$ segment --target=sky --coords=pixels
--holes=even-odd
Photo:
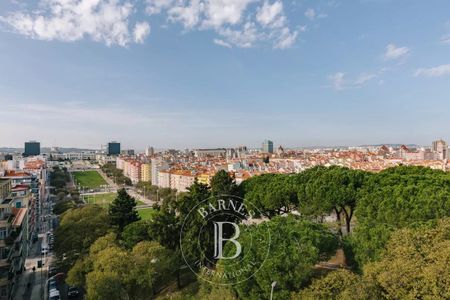
[[[269,139],[286,147],[298,147],[320,145],[354,145],[392,143],[413,143],[427,145],[437,138],[450,139],[450,1],[446,0],[218,0],[38,0],[32,1],[2,0],[0,4],[0,146],[22,147],[25,140],[39,140],[43,146],[99,148],[111,140],[119,140],[124,148],[142,149],[148,145],[160,148],[232,147],[242,145],[254,147]]]

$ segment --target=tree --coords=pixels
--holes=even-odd
[[[111,233],[94,242],[89,251],[89,255],[77,261],[73,268],[69,271],[67,281],[70,284],[74,284],[85,287],[87,292],[87,299],[107,299],[108,297],[112,299],[149,299],[158,291],[170,283],[174,276],[175,264],[174,262],[177,258],[172,251],[166,249],[155,242],[144,241],[137,244],[130,250],[123,249],[119,245],[115,234]]]
[[[230,176],[226,171],[220,170],[212,177],[210,182],[211,188],[211,196],[215,197],[232,196],[241,196],[238,186],[236,184],[234,177]]]
[[[272,218],[278,215],[291,212],[297,206],[298,200],[295,186],[293,184],[293,177],[288,175],[280,174],[262,174],[264,175],[252,177],[241,184],[245,194],[245,202],[248,207],[256,207],[262,215],[268,218]]]
[[[74,264],[77,259],[87,255],[89,248],[94,241],[108,232],[109,228],[109,219],[105,210],[98,206],[91,205],[80,208],[70,209],[62,215],[60,223],[55,232],[55,248],[56,256],[64,271]]]
[[[140,218],[136,210],[136,200],[127,193],[125,189],[120,189],[117,196],[114,200],[110,205],[108,211],[111,222],[112,225],[118,227],[119,232],[122,232],[125,226],[129,224],[139,220]]]
[[[128,253],[116,246],[109,247],[99,252],[91,259],[93,267],[93,270],[87,274],[86,281],[87,299],[128,299],[127,282],[131,279],[129,274],[132,267],[132,260]]]
[[[71,209],[75,208],[75,204],[70,200],[63,200],[56,202],[56,203],[53,209],[53,213],[57,215],[60,215],[66,211],[70,209]]]
[[[133,248],[136,244],[142,241],[148,241],[152,239],[149,233],[150,222],[146,220],[141,220],[130,224],[125,227],[123,231],[121,236],[122,238],[122,242],[125,247],[129,249]]]
[[[362,276],[359,275],[345,269],[341,269],[332,272],[321,278],[315,279],[309,286],[298,293],[294,293],[291,298],[293,300],[309,300],[322,299],[343,300],[352,299],[356,300],[377,299],[381,299],[381,295],[377,289],[369,282],[363,280]]]
[[[437,226],[429,225],[422,226],[416,229],[405,229],[399,230],[392,234],[380,261],[370,263],[364,267],[364,276],[373,282],[382,291],[382,295],[387,299],[450,299],[450,217],[439,221]]]
[[[358,225],[350,239],[357,264],[361,267],[368,262],[379,260],[391,233],[397,229],[414,227],[428,221],[450,216],[450,174],[445,172],[421,167],[402,167],[391,168],[369,177],[360,193],[357,209],[355,213],[358,221]]]
[[[132,250],[131,255],[134,261],[135,266],[132,270],[131,275],[134,279],[136,288],[132,290],[132,299],[148,299],[148,296],[155,294],[165,286],[174,278],[178,268],[178,258],[172,251],[165,248],[155,242],[144,241],[137,244]]]
[[[237,262],[229,260],[219,260],[219,267],[223,266],[225,271],[229,274],[240,268],[241,272],[235,279],[242,282],[233,286],[239,297],[243,299],[254,299],[269,298],[272,282],[277,280],[277,290],[273,299],[287,299],[291,292],[298,291],[308,283],[313,273],[314,265],[318,262],[326,259],[336,251],[338,244],[338,240],[336,236],[327,230],[325,226],[297,218],[292,215],[286,217],[278,217],[258,225],[247,226],[241,225],[241,235],[239,239],[245,256]],[[226,256],[231,256],[234,250],[232,243],[227,243],[225,247]],[[266,236],[269,229],[270,239]],[[266,254],[269,246],[270,248],[269,255]]]
[[[108,248],[115,247],[117,246],[117,237],[115,233],[110,233],[106,235],[99,238],[90,246],[88,255],[79,258],[71,269],[69,270],[67,279],[65,280],[70,284],[75,286],[86,287],[86,275],[93,270],[93,263],[92,261],[98,253]]]
[[[175,210],[163,209],[157,209],[154,215],[150,221],[148,225],[148,235],[152,241],[153,240],[158,241],[161,245],[170,249],[175,249],[179,248],[179,238],[181,226],[179,218],[176,214]]]
[[[341,231],[342,225],[341,221],[343,213],[347,232],[350,233],[351,227],[351,222],[356,206],[360,190],[363,186],[366,174],[364,172],[340,167],[330,167],[328,168],[320,167],[315,170],[311,170],[315,176],[309,180],[305,188],[306,196],[300,203],[302,212],[313,215],[335,213],[338,225],[338,231],[342,236]]]
[[[213,232],[207,229],[208,222],[198,213],[191,214],[191,211],[195,208],[205,207],[209,204],[204,201],[211,197],[210,188],[206,185],[196,181],[192,186],[188,188],[188,193],[186,193],[178,203],[177,208],[179,232],[182,232],[182,237],[179,241],[181,245],[185,259],[192,262],[199,260],[203,263],[207,261],[206,257],[213,251],[212,246]]]

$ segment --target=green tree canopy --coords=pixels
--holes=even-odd
[[[309,286],[298,293],[294,293],[291,298],[293,300],[314,300],[318,299],[329,300],[345,300],[349,299],[358,300],[381,299],[381,295],[377,289],[377,288],[368,282],[363,280],[362,276],[345,269],[340,269],[329,273],[325,276],[314,280]]]
[[[138,243],[142,241],[149,241],[153,238],[149,235],[150,220],[141,220],[130,224],[125,227],[123,231],[121,236],[122,238],[122,242],[125,247],[129,249],[134,247]]]
[[[437,226],[430,228],[427,226],[411,229],[405,229],[399,230],[393,233],[380,260],[369,264],[364,267],[364,276],[374,283],[381,292],[384,298],[389,299],[450,299],[450,218],[446,218],[438,222]]]
[[[221,260],[218,267],[223,266],[226,273],[230,274],[243,266],[248,267],[235,278],[243,281],[233,286],[240,299],[255,299],[268,298],[271,288],[271,283],[277,280],[277,290],[273,299],[288,299],[291,292],[298,291],[307,284],[313,274],[314,266],[317,262],[325,260],[336,251],[339,239],[324,226],[289,215],[288,217],[278,217],[258,225],[247,226],[241,225],[241,235],[238,239],[242,246],[242,252],[247,254],[236,266],[236,262],[228,260]],[[228,242],[225,248],[227,256],[232,255],[235,246]],[[270,238],[266,237],[268,229],[270,233]]]
[[[355,214],[359,223],[354,233],[349,239],[352,245],[356,260],[361,266],[368,262],[379,259],[390,236],[391,232],[399,228],[412,227],[427,221],[439,219],[450,215],[450,174],[444,172],[421,167],[408,167],[402,166],[383,171],[370,177],[361,193]]]
[[[106,234],[109,229],[109,219],[108,215],[104,209],[98,206],[92,205],[91,205],[80,208],[70,209],[63,214],[59,225],[55,232],[55,250],[57,258],[63,268],[66,269],[74,264],[77,259],[86,255],[87,254],[92,243],[98,238]]]
[[[264,217],[272,218],[278,215],[289,212],[296,208],[298,201],[296,189],[293,183],[293,177],[291,176],[279,174],[263,174],[263,175],[250,178],[242,183],[242,187],[245,193],[245,201],[248,206],[255,206]]]
[[[117,196],[110,205],[108,212],[110,219],[111,224],[118,227],[119,233],[129,224],[139,220],[140,218],[136,210],[136,200],[127,193],[125,189],[120,189]]]

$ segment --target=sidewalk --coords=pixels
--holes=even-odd
[[[38,300],[43,299],[42,292],[44,291],[40,288],[45,285],[45,279],[47,276],[47,267],[46,263],[43,267],[43,270],[37,268],[37,263],[41,258],[40,253],[42,238],[41,236],[38,241],[34,244],[30,250],[29,257],[26,259],[25,264],[26,269],[19,278],[18,285],[15,295],[13,299],[16,300]],[[33,272],[32,270],[33,266],[37,269]],[[44,279],[41,283],[41,274]],[[30,288],[26,285],[30,282]]]

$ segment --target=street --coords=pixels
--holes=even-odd
[[[37,228],[39,228],[38,239],[36,242],[31,245],[28,256],[25,262],[25,270],[20,277],[17,289],[14,298],[16,300],[38,300],[45,299],[45,293],[44,293],[47,277],[48,279],[48,269],[53,259],[53,253],[51,252],[45,255],[41,254],[42,245],[48,247],[47,235],[46,233],[52,228],[51,219],[47,220],[45,216],[49,215],[50,211],[49,196],[48,190],[46,187],[44,197],[42,197],[43,200],[41,204],[41,215],[38,216]],[[38,269],[38,262],[42,260],[42,267]],[[35,269],[33,272],[33,266]]]

